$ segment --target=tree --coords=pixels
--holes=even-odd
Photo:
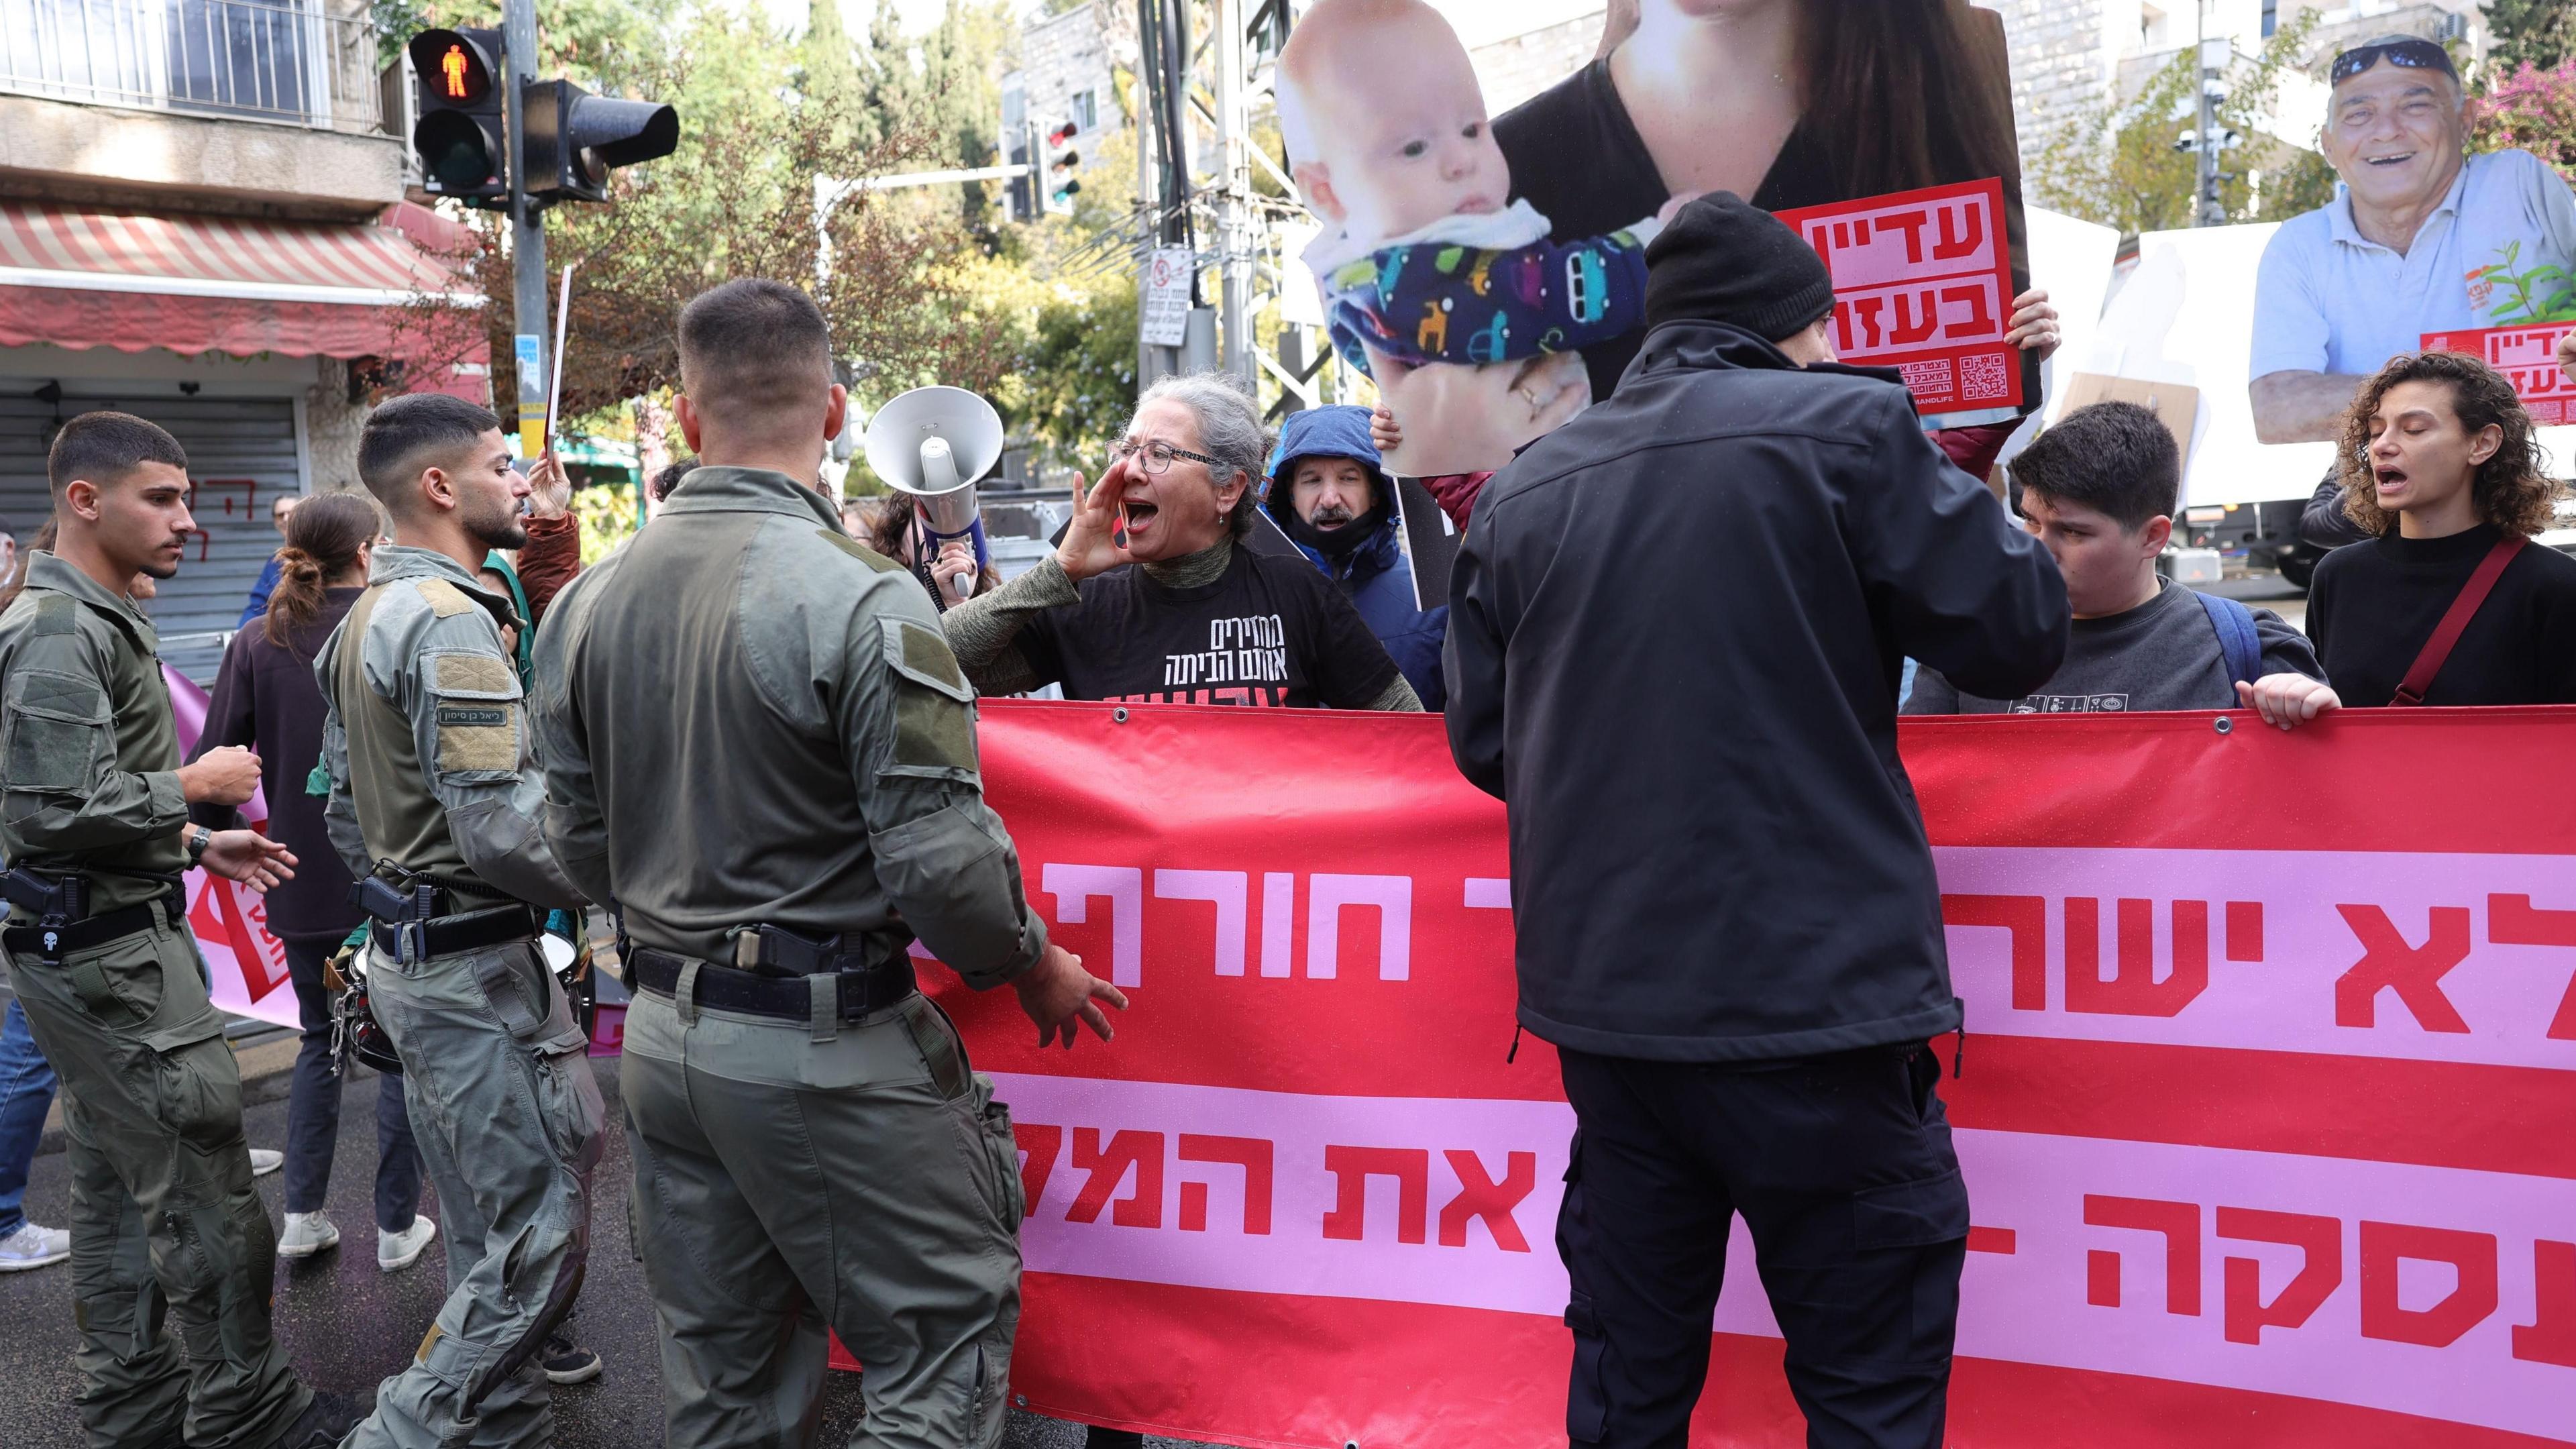
[[[1050,302],[1038,310],[1034,336],[1019,375],[1021,393],[1012,421],[1044,442],[1052,462],[1094,471],[1126,423],[1136,399],[1138,301],[1133,278],[1121,275],[1105,278],[1090,291]]]
[[[811,178],[868,176],[921,168],[941,156],[938,138],[918,130],[893,130],[872,141],[859,138],[880,127],[845,104],[794,90],[799,53],[751,19],[704,9],[664,55],[642,63],[641,84],[679,107],[683,131],[674,156],[614,172],[609,205],[562,205],[547,212],[549,264],[577,267],[563,373],[562,417],[568,419],[678,387],[675,317],[686,300],[716,283],[739,276],[769,276],[805,285],[823,310],[863,406],[932,379],[989,391],[1011,362],[1010,337],[958,283],[951,263],[969,242],[945,208],[916,193],[863,193],[841,201],[818,232]],[[457,260],[494,300],[511,296],[511,268],[500,218],[478,213],[477,241]],[[491,351],[493,395],[505,404],[517,396],[509,307],[480,308],[479,320]],[[455,307],[427,298],[413,307],[423,336],[454,325]],[[819,280],[817,261],[827,235],[832,261]]]
[[[2570,58],[2547,70],[2529,64],[2509,71],[2491,66],[2485,93],[2474,103],[2470,149],[2479,152],[2517,148],[2531,152],[2576,181],[2576,58]]]
[[[2051,135],[2027,174],[2029,196],[2039,204],[2131,234],[2189,226],[2196,210],[2197,157],[2175,148],[2179,135],[2197,126],[2198,53],[2188,46],[2152,76],[2137,98],[2124,105],[2110,96]],[[2222,154],[2222,168],[2235,176],[2220,182],[2220,200],[2230,222],[2278,219],[2312,208],[2332,193],[2332,173],[2314,153],[2288,143],[2314,140],[2306,137],[2269,139],[2282,77],[2295,67],[2320,13],[2312,9],[2277,30],[2215,108],[2217,127],[2245,138],[2244,147]]]
[[[2493,75],[2511,74],[2525,67],[2551,69],[2576,54],[2576,8],[2566,0],[2490,0],[2481,7],[2492,39],[2487,62]]]

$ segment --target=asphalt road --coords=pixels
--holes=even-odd
[[[343,1236],[337,1250],[297,1263],[280,1263],[276,1304],[277,1329],[307,1383],[364,1398],[411,1356],[444,1295],[443,1235],[408,1271],[385,1275],[374,1262],[370,1187],[375,1156],[372,1081],[348,1089],[327,1209]],[[609,1137],[595,1183],[592,1259],[574,1323],[577,1337],[602,1354],[607,1368],[598,1381],[555,1391],[556,1443],[563,1449],[641,1449],[662,1444],[661,1391],[653,1314],[627,1231],[626,1203],[630,1171],[613,1057],[593,1061],[609,1105]],[[69,1265],[0,1276],[0,1401],[0,1444],[12,1449],[84,1449],[71,1399],[77,1385],[71,1357],[75,1346]],[[31,1220],[50,1226],[65,1225],[69,1190],[58,1147],[37,1158],[25,1206]],[[848,1444],[864,1412],[856,1375],[840,1374],[829,1389],[822,1444]],[[1014,1413],[1005,1449],[1081,1449],[1080,1427]],[[280,1145],[285,1137],[286,1101],[258,1099],[283,1083],[254,1089],[245,1124],[254,1145]],[[282,1225],[282,1173],[259,1179],[273,1221]],[[426,1192],[422,1211],[439,1216],[434,1195]],[[1153,1447],[1183,1442],[1147,1439]]]

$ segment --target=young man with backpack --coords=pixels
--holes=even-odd
[[[2073,618],[2070,646],[2061,667],[2037,690],[2013,700],[1964,694],[1928,665],[1920,670],[1902,711],[1907,714],[2110,712],[2259,708],[2267,722],[2287,728],[2333,705],[2334,697],[2309,641],[2275,614],[2187,588],[2160,577],[2154,566],[2170,535],[2178,500],[2181,462],[2175,440],[2153,413],[2135,404],[2108,401],[2072,411],[2010,463],[2026,525],[2047,546],[2064,580]]]

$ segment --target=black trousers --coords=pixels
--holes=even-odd
[[[1575,1342],[1567,1412],[1570,1442],[1609,1449],[1685,1449],[1690,1415],[1706,1380],[1731,1215],[1745,1216],[1766,1293],[1786,1339],[1786,1379],[1808,1422],[1810,1449],[1918,1449],[1941,1444],[1969,1208],[1936,1086],[1940,1063],[1928,1048],[1910,1045],[1788,1061],[1720,1066],[1613,1058],[1562,1050],[1563,1083],[1578,1117],[1557,1239],[1573,1287],[1566,1318]]]
[[[331,1002],[323,968],[342,938],[284,938],[292,985],[300,1007],[301,1039],[290,1087],[284,1185],[285,1211],[310,1212],[324,1207],[336,1148],[343,1082],[331,1074]],[[412,1227],[424,1171],[408,1116],[401,1076],[381,1075],[376,1090],[378,1153],[374,1187],[376,1227],[385,1232],[402,1232]]]

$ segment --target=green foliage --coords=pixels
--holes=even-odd
[[[631,486],[600,486],[576,490],[571,507],[579,522],[581,559],[585,567],[594,565],[632,537],[637,531],[637,493]]]
[[[2576,7],[2567,0],[2489,0],[2481,7],[2492,40],[2488,60],[2490,75],[2509,74],[2523,67],[2556,68],[2576,54]]]
[[[1012,420],[1014,431],[1029,430],[1044,444],[1049,461],[1061,466],[1095,468],[1127,421],[1136,397],[1138,302],[1133,280],[1122,275],[1107,280],[1089,293],[1051,302],[1038,309],[1034,337],[1019,373],[1020,393]]]
[[[2043,206],[2133,234],[2189,226],[2196,210],[2197,157],[2174,149],[2178,136],[2197,125],[2198,64],[2194,50],[2187,46],[2151,78],[2138,97],[2124,106],[2111,97],[2051,135],[2027,174],[2030,199]],[[2217,126],[2246,138],[2244,146],[2222,154],[2221,168],[2236,179],[2220,181],[2220,199],[2230,222],[2280,219],[2317,205],[2321,170],[2324,196],[2331,196],[2332,174],[2313,153],[2300,150],[2313,137],[2280,137],[2281,146],[2260,140],[2272,132],[2280,79],[2296,66],[2321,12],[2309,9],[2270,37],[2248,71],[2231,75],[2227,94],[2215,109]],[[2259,192],[2252,173],[2267,160]]]

